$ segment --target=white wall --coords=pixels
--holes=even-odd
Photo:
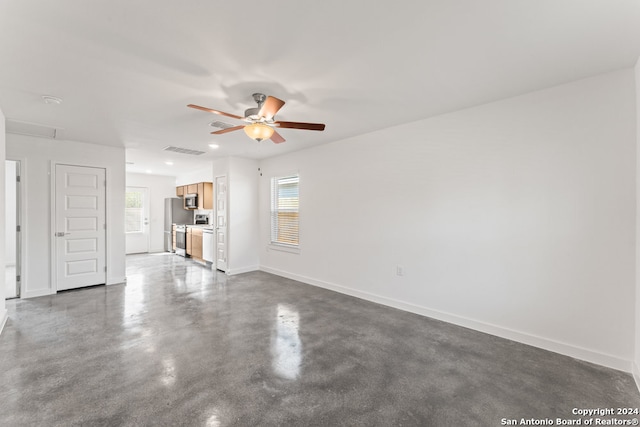
[[[6,294],[5,285],[5,267],[4,244],[6,236],[5,237],[4,222],[4,209],[0,209],[0,332],[1,332],[5,324],[7,317],[7,313],[5,301]],[[0,109],[0,206],[5,206],[4,191],[5,185],[4,181],[5,177],[5,137],[5,117],[2,111]]]
[[[227,208],[228,224],[228,233],[227,274],[232,275],[259,269],[258,239],[259,229],[257,213],[258,209],[258,161],[231,157],[221,159],[213,161],[213,174],[215,187],[215,177],[222,176],[227,176],[228,202]]]
[[[175,185],[178,186],[192,184],[202,182],[212,182],[213,180],[212,171],[210,167],[200,169],[183,173],[178,175],[175,180]]]
[[[259,231],[257,212],[258,208],[258,161],[236,158],[229,158],[228,189],[229,202],[228,219],[229,228],[228,233],[229,246],[228,259],[228,274],[234,274],[256,270],[260,267],[257,246]]]
[[[21,165],[22,183],[26,197],[21,207],[26,211],[26,219],[23,232],[23,242],[26,246],[26,255],[22,267],[23,290],[22,297],[28,298],[52,293],[50,242],[53,234],[50,228],[50,182],[50,172],[52,162],[107,168],[107,284],[121,283],[125,281],[125,244],[124,221],[125,165],[125,154],[123,148],[110,147],[71,141],[62,141],[11,134],[7,134],[7,155],[12,158],[22,158],[26,160]]]
[[[229,172],[230,164],[230,157],[226,157],[221,159],[217,159],[212,162],[212,180],[215,186],[215,177],[220,176],[228,176]],[[215,189],[214,187],[214,198],[215,196]]]
[[[164,198],[176,198],[176,182],[175,177],[144,174],[132,173],[126,173],[126,186],[145,187],[149,189],[150,209],[149,223],[150,241],[150,252],[160,252],[164,251]]]
[[[376,132],[262,161],[260,185],[260,267],[267,271],[477,329],[629,372],[634,349],[635,141],[635,94],[633,69],[626,69],[509,99]],[[297,254],[269,250],[269,177],[298,170],[300,175],[301,252]],[[398,264],[405,269],[405,276],[395,275]]]

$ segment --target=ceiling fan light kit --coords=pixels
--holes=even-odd
[[[218,135],[235,131],[240,129],[244,129],[245,134],[251,138],[259,142],[265,139],[270,139],[275,143],[281,143],[286,141],[279,133],[275,131],[275,127],[297,129],[321,131],[325,128],[325,124],[295,122],[275,121],[274,118],[276,113],[281,109],[285,102],[277,98],[259,93],[253,93],[253,99],[259,106],[247,109],[244,117],[192,104],[189,104],[188,107],[244,121],[249,124],[243,125],[226,127],[218,131],[211,132],[211,134]]]
[[[244,131],[246,135],[255,140],[259,142],[265,139],[269,139],[273,134],[276,130],[274,128],[265,124],[257,122],[259,123],[255,123],[248,125],[244,126]]]

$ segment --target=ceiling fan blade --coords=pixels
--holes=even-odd
[[[285,103],[285,102],[277,98],[270,96],[268,96],[264,102],[258,114],[261,117],[263,117],[268,120],[271,120],[275,115],[282,107]]]
[[[319,131],[323,131],[325,128],[325,124],[313,123],[292,122],[280,121],[276,121],[272,125],[282,128],[288,128],[299,129]]]
[[[208,108],[192,104],[189,104],[188,107],[216,114],[233,118],[241,120],[244,119],[243,117],[228,113]]]
[[[274,132],[270,139],[275,143],[277,144],[285,142],[285,140],[278,132],[274,130]]]
[[[222,129],[218,131],[211,132],[211,134],[219,135],[238,130],[242,129],[246,126],[243,125],[239,125],[241,126],[236,126],[223,129]]]

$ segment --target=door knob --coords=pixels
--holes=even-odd
[[[65,235],[69,235],[70,233],[61,232],[57,232],[56,231],[55,236],[60,237],[64,237]]]

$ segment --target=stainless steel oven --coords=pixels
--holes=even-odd
[[[175,253],[181,256],[186,257],[186,225],[176,225],[176,249]]]
[[[195,224],[198,225],[208,225],[209,221],[209,216],[206,214],[196,214],[195,217]]]

